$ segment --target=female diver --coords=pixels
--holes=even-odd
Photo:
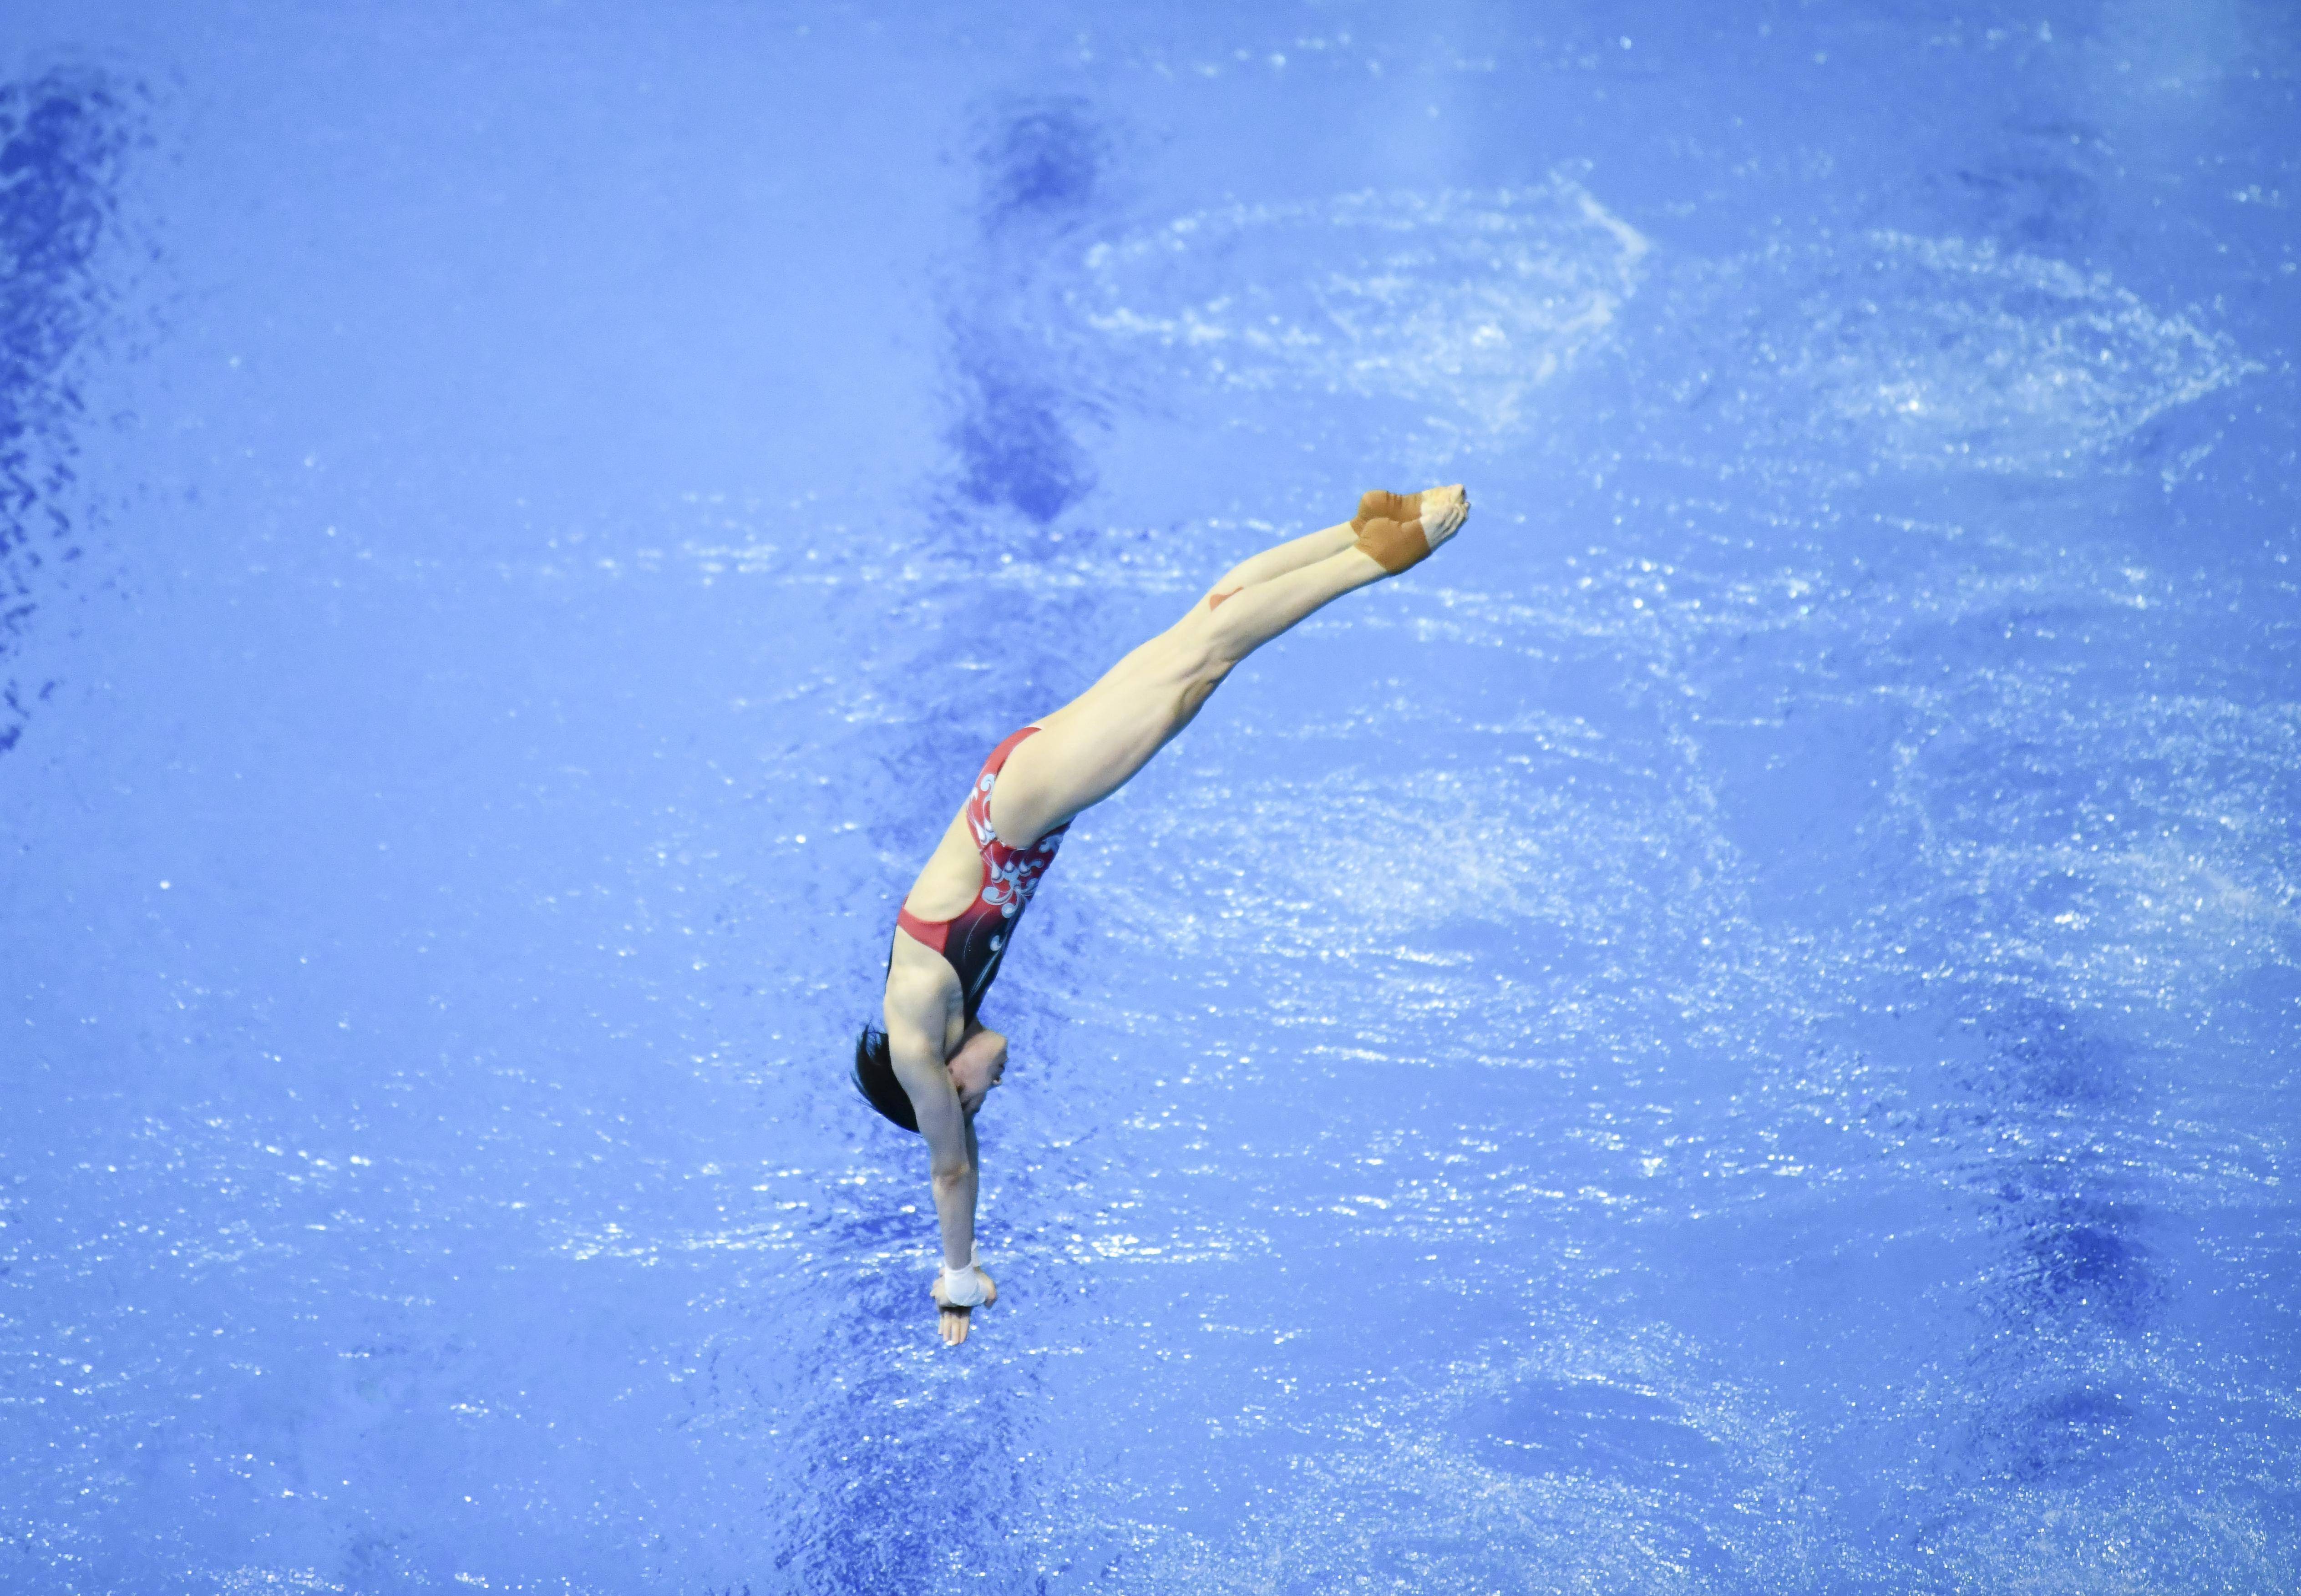
[[[1008,1043],[976,1017],[1018,920],[1073,818],[1119,788],[1186,724],[1234,665],[1335,598],[1417,564],[1462,526],[1469,504],[1460,485],[1409,495],[1368,492],[1352,521],[1268,548],[1230,571],[1174,626],[1134,650],[1077,698],[1000,742],[900,907],[884,986],[884,1032],[866,1025],[858,1040],[854,1077],[864,1096],[888,1119],[926,1138],[943,1265],[931,1289],[946,1344],[966,1340],[971,1308],[996,1302],[996,1287],[980,1266],[974,1241],[978,1149],[973,1118],[1004,1071]]]

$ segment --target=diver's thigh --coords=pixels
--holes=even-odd
[[[1041,731],[1017,747],[1009,756],[992,798],[994,828],[1010,846],[1025,838],[1033,838],[1107,796],[1133,776],[1187,719],[1182,682],[1165,671],[1116,673],[1042,723]]]

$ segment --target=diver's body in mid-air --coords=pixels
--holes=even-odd
[[[974,1231],[978,1160],[973,1117],[1004,1071],[1007,1041],[976,1017],[1018,919],[1073,817],[1117,790],[1192,719],[1216,686],[1246,656],[1342,595],[1410,568],[1460,529],[1468,511],[1468,497],[1458,485],[1414,495],[1366,494],[1353,520],[1268,549],[1232,569],[1176,624],[1129,654],[1076,699],[1008,737],[991,754],[962,807],[907,895],[899,913],[884,987],[884,1034],[867,1027],[858,1043],[856,1078],[866,1097],[886,1116],[927,1140],[944,1266],[931,1288],[947,1343],[966,1340],[970,1308],[996,1301],[996,1289],[975,1258]]]

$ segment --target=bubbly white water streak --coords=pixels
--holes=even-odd
[[[1360,396],[1413,407],[1449,437],[1472,445],[1505,443],[1525,424],[1527,399],[1605,333],[1636,286],[1649,241],[1566,177],[1537,188],[1492,194],[1361,194],[1322,205],[1234,206],[1180,218],[1160,230],[1092,249],[1078,301],[1086,323],[1119,344],[1155,349],[1202,380],[1240,389]]]
[[[1662,293],[1660,384],[1672,400],[1715,416],[1702,430],[1728,458],[1757,447],[1787,458],[1844,447],[1897,468],[2063,473],[2102,464],[2103,453],[2163,414],[2260,370],[2194,312],[2155,310],[2104,274],[1970,240],[1878,231],[1837,246],[1782,244],[1749,255],[1707,262],[1673,261],[1569,177],[1527,191],[1353,196],[1325,205],[1238,206],[1183,217],[1161,229],[1091,250],[1079,303],[1086,322],[1126,350],[1158,349],[1170,376],[1231,387],[1388,399],[1439,448],[1498,451],[1523,444],[1538,416],[1531,397],[1619,333],[1627,305],[1659,273]]]

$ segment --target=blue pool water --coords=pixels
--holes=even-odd
[[[0,4],[0,1587],[13,1592],[2264,1592],[2301,1587],[2301,996],[2300,20],[2275,3],[1409,5],[141,4]],[[895,903],[992,742],[1072,693],[1245,551],[1343,514],[1361,488],[1463,479],[1478,512],[1457,544],[1259,656],[1134,786],[1079,823],[989,1006],[1016,1058],[984,1120],[985,1252],[1004,1297],[957,1353],[934,1340],[924,1154],[850,1095],[843,1056],[874,1003]]]

